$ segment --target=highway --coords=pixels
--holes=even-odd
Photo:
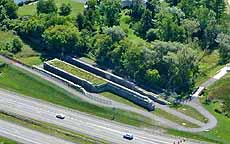
[[[47,103],[42,101],[27,97],[21,96],[17,94],[6,91],[0,90],[0,109],[9,112],[16,113],[20,115],[32,118],[41,121],[48,122],[76,132],[80,132],[88,135],[94,137],[106,140],[112,143],[123,144],[173,144],[173,142],[177,140],[176,138],[154,132],[154,130],[151,132],[129,126],[106,120],[102,119],[76,111],[62,107]],[[134,136],[134,140],[125,140],[122,136],[126,132],[131,132]],[[55,115],[60,113],[66,115],[66,119],[62,120],[56,118]],[[199,143],[193,141],[187,141],[186,144],[192,144]]]
[[[73,143],[65,141],[61,139],[51,136],[38,132],[22,127],[15,124],[14,124],[0,120],[0,135],[4,137],[6,137],[21,143],[26,144],[73,144]]]

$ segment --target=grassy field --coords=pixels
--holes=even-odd
[[[64,0],[66,1],[60,0],[55,0],[56,4],[58,8],[60,7],[62,3],[70,3],[70,4],[72,7],[72,11],[71,15],[74,16],[76,16],[78,13],[83,12],[84,6],[84,4],[77,2],[73,0]],[[36,4],[33,4],[29,5],[25,5],[19,8],[18,13],[19,16],[32,15],[36,14]]]
[[[72,95],[63,89],[50,83],[50,82],[44,80],[36,76],[21,70],[15,68],[11,66],[6,65],[5,67],[1,68],[0,81],[0,88],[1,88],[13,91],[29,96],[49,102],[59,105],[74,109],[91,114],[107,119],[112,119],[119,122],[136,126],[141,127],[146,127],[153,126],[154,122],[150,119],[138,114],[118,109],[114,111],[112,108],[100,107],[86,102],[77,97]]]
[[[57,59],[54,60],[50,61],[49,60],[49,64],[53,65],[54,66],[64,70],[68,72],[81,78],[91,82],[94,84],[99,85],[107,83],[106,81],[101,78],[97,77],[94,75],[90,73],[79,68],[65,62],[61,61]]]
[[[42,63],[42,58],[41,60],[40,54],[35,51],[27,44],[23,42],[23,46],[21,51],[18,53],[14,55],[14,59],[15,58],[25,63],[25,64],[32,65],[38,65]],[[13,38],[19,38],[19,37],[10,32],[6,32],[0,31],[0,44],[2,45],[7,42],[13,40]]]
[[[196,82],[196,86],[198,86],[204,82],[208,79],[215,75],[223,66],[224,68],[224,65],[220,65],[219,62],[219,53],[216,51],[215,51],[210,54],[205,54],[201,61],[199,63],[200,74],[199,75],[195,82]],[[204,53],[205,52],[202,52],[202,56]]]
[[[16,144],[18,143],[14,141],[0,136],[0,144]]]
[[[202,97],[201,102],[202,102],[204,107],[217,118],[218,122],[216,127],[215,128],[205,132],[202,132],[194,134],[188,133],[172,130],[169,131],[170,134],[178,135],[186,137],[190,137],[196,139],[202,139],[212,141],[219,144],[229,144],[230,140],[230,135],[229,137],[230,131],[230,118],[229,118],[222,114],[215,112],[215,109],[219,109],[222,105],[219,101],[215,102],[217,100],[222,99],[222,97],[226,97],[230,98],[230,75],[228,74],[223,78],[210,87],[209,88],[207,91],[207,96],[213,100],[213,101],[208,104],[204,104],[206,97]]]
[[[10,122],[15,123],[24,127],[50,135],[61,138],[66,140],[71,141],[75,143],[84,144],[93,144],[97,143],[104,144],[109,144],[106,142],[107,141],[94,139],[86,135],[66,130],[55,125],[43,122],[37,121],[33,119],[28,118],[10,113],[2,112],[0,112],[0,119]]]
[[[185,127],[194,128],[198,128],[199,126],[190,122],[187,121],[180,118],[165,111],[158,108],[159,109],[157,109],[153,112],[152,113],[164,118],[176,123]]]
[[[208,119],[207,119],[194,108],[186,105],[183,105],[175,109],[182,113],[189,116],[194,118],[202,122],[207,123],[208,121]]]

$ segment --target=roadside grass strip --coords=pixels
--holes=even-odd
[[[18,143],[14,141],[7,138],[3,137],[0,136],[0,144],[16,144]]]
[[[182,126],[190,128],[199,128],[199,126],[193,123],[187,121],[176,116],[165,111],[158,108],[159,109],[157,109],[153,112],[152,113],[164,118],[176,123]]]
[[[50,61],[47,63],[51,64],[51,65],[61,69],[76,76],[91,82],[92,83],[96,85],[106,84],[107,82],[101,78],[98,77],[93,74],[90,73],[84,70],[70,64],[63,61],[57,60],[59,59],[55,59]]]
[[[64,129],[55,125],[47,123],[24,117],[12,113],[8,113],[3,111],[0,111],[0,119],[5,120],[9,122],[15,123],[24,127],[38,131],[43,133],[57,137],[64,139],[68,141],[71,141],[75,143],[82,144],[93,144],[97,143],[104,144],[108,144],[110,143],[100,139],[95,139],[83,134],[78,133],[67,130]]]
[[[139,114],[119,109],[114,110],[111,108],[104,107],[95,105],[87,102],[74,95],[59,87],[35,75],[21,69],[19,69],[11,65],[6,65],[0,68],[0,88],[6,89],[12,91],[28,96],[49,102],[55,104],[70,108],[77,110],[100,117],[107,119],[116,121],[122,123],[131,125],[139,127],[153,127],[157,124],[151,119]]]
[[[207,123],[208,121],[209,120],[205,117],[198,111],[194,108],[190,106],[186,105],[181,105],[183,106],[176,107],[175,109],[180,112],[191,117],[200,121],[204,123]]]

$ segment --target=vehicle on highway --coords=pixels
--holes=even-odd
[[[130,140],[132,140],[134,138],[133,134],[129,133],[125,133],[124,135],[123,133],[123,138]]]
[[[61,119],[65,119],[65,115],[61,114],[57,114],[56,117],[57,118]]]

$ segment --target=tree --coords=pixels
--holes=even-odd
[[[142,16],[138,26],[136,29],[136,30],[141,37],[146,37],[146,33],[149,29],[154,28],[154,25],[151,12],[149,11],[151,10],[146,9],[143,15]]]
[[[176,41],[183,42],[185,38],[185,31],[184,27],[181,26],[178,22],[178,18],[175,18],[175,15],[168,10],[170,9],[167,9],[163,10],[159,13],[158,13],[156,17],[157,17],[158,26],[157,35],[160,40],[167,41]]]
[[[155,15],[159,12],[160,6],[160,1],[158,0],[148,0],[146,3],[146,8],[150,10],[152,13],[152,18],[155,18]]]
[[[114,27],[106,28],[105,27],[104,33],[110,36],[111,36],[113,42],[116,42],[121,40],[125,38],[126,37],[126,33],[118,26],[112,26]]]
[[[79,15],[78,14],[77,20],[79,25],[81,23],[79,22],[84,22],[84,24],[83,28],[88,30],[91,31],[96,31],[97,27],[96,26],[98,23],[100,26],[101,21],[100,16],[99,7],[98,9],[99,6],[97,2],[97,0],[88,0],[85,5],[85,8],[83,14],[84,18]]]
[[[178,4],[178,8],[180,8],[185,14],[187,18],[188,18],[194,15],[193,11],[199,7],[197,4],[197,1],[193,0],[181,0],[180,4],[179,2]]]
[[[182,24],[182,25],[184,28],[186,32],[187,43],[189,42],[193,42],[192,41],[193,34],[197,33],[199,31],[200,25],[198,21],[189,19],[185,19]]]
[[[230,36],[229,34],[225,34],[221,33],[222,34],[219,34],[216,40],[216,41],[219,45],[219,49],[221,60],[220,62],[223,63],[230,63]]]
[[[98,64],[109,67],[112,67],[111,53],[114,48],[113,46],[113,42],[111,37],[107,35],[103,34],[96,36],[95,50],[96,48],[96,60]]]
[[[37,13],[39,14],[43,13],[48,14],[53,13],[57,13],[58,8],[57,7],[54,0],[39,0],[37,4]]]
[[[159,85],[160,83],[160,75],[158,71],[159,70],[153,69],[149,69],[146,71],[145,78],[146,82],[151,86],[149,87],[155,87]]]
[[[86,20],[83,14],[81,13],[77,15],[76,22],[78,27],[80,31],[83,29],[87,29],[86,24]]]
[[[6,13],[6,16],[10,18],[10,19],[14,19],[17,18],[17,11],[18,7],[14,2],[13,0],[1,0],[0,3],[0,7],[4,7],[3,8],[0,8],[0,11]],[[0,14],[1,16],[1,12]],[[4,8],[4,11],[3,9]]]
[[[132,0],[132,3],[130,8],[131,10],[130,14],[133,19],[133,20],[137,21],[141,19],[141,17],[145,10],[144,3],[144,1],[142,0]]]
[[[80,43],[80,34],[78,30],[72,25],[54,25],[56,26],[51,26],[51,27],[45,30],[42,36],[44,40],[48,46],[48,49],[55,52],[60,52],[63,54],[69,53],[78,52]]]
[[[119,25],[120,14],[121,10],[121,1],[117,0],[103,0],[102,2],[101,0],[100,7],[100,11],[104,17],[104,24],[107,26],[111,27],[115,25]]]
[[[14,38],[12,42],[12,48],[11,52],[13,53],[17,53],[17,52],[21,51],[21,49],[23,46],[22,41],[18,38]]]
[[[60,8],[60,10],[59,14],[63,16],[66,16],[70,14],[72,10],[72,8],[70,4],[69,3],[67,4],[63,3]]]
[[[0,6],[0,25],[3,21],[4,20],[8,18],[5,8],[1,5]]]
[[[219,20],[220,20],[220,19],[223,14],[225,10],[226,4],[225,5],[225,0],[204,0],[202,1],[204,6],[213,11],[216,13],[216,19]]]
[[[150,29],[147,31],[146,38],[148,41],[153,41],[157,39],[157,34],[156,29]]]
[[[170,3],[171,6],[175,6],[182,0],[166,0],[166,2]]]

